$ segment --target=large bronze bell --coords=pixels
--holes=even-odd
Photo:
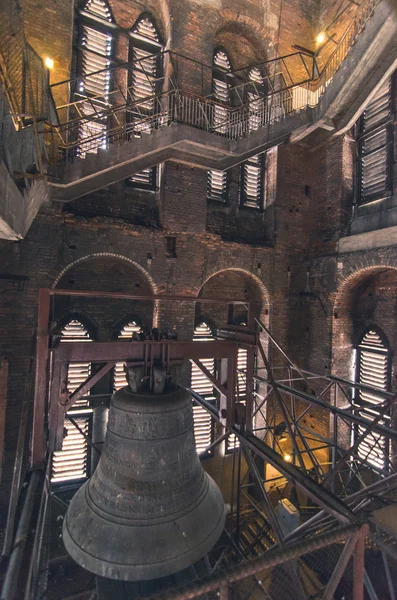
[[[220,490],[203,469],[196,453],[193,426],[192,399],[187,390],[175,386],[161,395],[150,392],[134,395],[127,386],[112,396],[106,437],[102,454],[95,473],[78,491],[68,507],[63,526],[63,538],[66,549],[73,559],[84,568],[102,577],[130,581],[146,580],[162,577],[186,568],[201,558],[211,549],[220,536],[225,523],[225,507]]]

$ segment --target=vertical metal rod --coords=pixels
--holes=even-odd
[[[381,551],[385,570],[388,583],[389,591],[391,600],[396,600],[396,597],[394,589],[393,581],[391,575],[388,561],[386,553],[383,549]]]
[[[241,457],[242,453],[241,444],[239,444],[238,453],[238,457],[237,480],[237,488],[236,511],[236,519],[235,542],[238,547],[239,546],[240,540],[240,520],[241,498]]]
[[[356,543],[354,555],[353,578],[353,600],[364,600],[364,577],[365,567],[364,563],[365,541],[365,537],[368,531],[368,526],[364,526],[360,529],[358,538]]]
[[[219,596],[219,600],[228,600],[229,596],[229,589],[228,585],[224,585],[222,586],[221,586],[217,595]]]
[[[327,587],[323,595],[323,600],[333,600],[336,591],[340,581],[345,571],[351,556],[353,552],[357,542],[359,533],[354,533],[349,537],[335,568],[328,583]]]
[[[40,478],[42,473],[36,469],[32,474],[29,484],[18,527],[5,578],[1,596],[1,600],[13,600],[16,594],[18,584],[20,581],[20,573],[26,542],[30,528],[30,524],[34,503],[34,498]]]
[[[43,466],[45,450],[45,422],[47,390],[48,341],[49,342],[48,328],[50,309],[50,297],[49,290],[40,288],[39,293],[38,318],[37,335],[36,358],[35,386],[33,426],[31,448],[31,466],[34,468]]]
[[[13,471],[12,483],[11,487],[4,543],[2,553],[3,556],[9,556],[11,550],[15,529],[15,521],[17,508],[21,487],[22,472],[29,413],[30,405],[30,400],[29,395],[25,390],[19,426],[17,445]],[[28,369],[28,378],[30,375],[33,362],[31,358]],[[33,356],[33,346],[31,349],[31,357]]]

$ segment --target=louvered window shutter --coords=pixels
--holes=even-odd
[[[131,67],[128,84],[128,99],[132,106],[127,118],[133,135],[141,135],[145,133],[149,134],[154,126],[153,119],[157,109],[156,96],[161,91],[162,77],[162,64],[161,52],[163,48],[160,42],[159,35],[152,21],[145,16],[139,20],[133,29],[130,42],[130,59]],[[155,190],[157,186],[157,170],[155,166],[135,174],[127,180],[128,184],[140,189]]]
[[[126,376],[124,370],[124,363],[116,363],[114,370],[114,376],[113,385],[114,391],[116,391],[127,385]],[[122,328],[118,337],[119,340],[124,340],[131,341],[134,333],[139,333],[141,328],[135,321],[131,321],[126,325]]]
[[[207,191],[209,199],[218,200],[224,202],[227,200],[228,192],[228,177],[226,171],[210,170],[208,173],[208,186]]]
[[[67,413],[75,420],[81,431],[77,429],[71,421],[65,418],[65,427],[67,434],[64,438],[61,451],[54,452],[52,457],[51,478],[51,483],[56,484],[77,482],[86,479],[89,475],[89,446],[82,432],[89,437],[91,431],[92,417],[92,411],[89,407],[87,400],[79,399]],[[77,320],[71,320],[64,328],[61,334],[61,343],[86,342],[92,341],[84,325]],[[91,363],[71,363],[68,367],[68,381],[67,388],[69,392],[74,392],[89,376],[91,372]]]
[[[194,429],[197,453],[199,454],[205,450],[213,441],[213,420],[210,414],[201,406],[193,404],[194,424]],[[191,388],[207,400],[214,403],[215,399],[212,383],[208,379],[196,365],[192,362],[191,379]],[[213,339],[212,331],[207,324],[203,323],[195,328],[193,339],[199,341],[209,341]],[[212,375],[215,371],[215,363],[214,359],[210,358],[201,360],[202,363]]]
[[[265,158],[265,154],[260,154],[252,157],[242,164],[240,174],[240,201],[242,206],[258,209],[263,209],[263,194],[264,180]],[[251,86],[248,92],[249,110],[248,125],[249,131],[255,131],[261,126],[262,110],[262,103],[260,90],[263,88],[263,78],[259,69],[255,67],[249,70],[248,79],[251,84]]]
[[[227,107],[231,100],[227,73],[230,73],[231,67],[229,59],[226,53],[219,49],[214,55],[213,64],[214,67],[213,74],[212,90],[214,99],[218,102],[227,105],[215,104],[213,107],[212,126],[214,131],[220,133],[226,133],[228,126],[228,121],[229,111]],[[208,174],[207,196],[211,199],[226,202],[228,195],[228,177],[226,171],[210,170]]]
[[[363,337],[358,347],[357,360],[358,382],[382,390],[388,390],[390,370],[390,363],[389,350],[378,331],[370,329]],[[360,444],[358,450],[359,456],[375,468],[386,469],[388,461],[388,447],[386,437],[372,431]],[[371,421],[377,416],[377,406],[384,400],[375,394],[367,391],[359,390],[357,397],[357,404],[362,407],[357,412]],[[380,424],[387,425],[390,419],[390,415],[385,415]],[[357,436],[364,434],[364,427],[358,425]]]
[[[265,166],[264,165],[264,155],[260,154],[252,157],[244,163],[241,168],[241,180],[240,185],[241,205],[252,208],[261,209],[263,202],[263,175]]]
[[[83,155],[88,152],[96,152],[98,148],[107,148],[107,143],[106,131],[107,127],[107,119],[104,115],[109,106],[109,96],[111,85],[111,76],[110,69],[113,52],[113,33],[109,26],[112,21],[110,10],[106,2],[102,0],[89,0],[81,12],[81,31],[79,47],[79,79],[78,89],[75,94],[75,99],[78,103],[79,111],[86,119],[80,122],[79,129],[79,154]]]
[[[389,196],[392,192],[392,167],[393,145],[393,128],[392,123],[393,109],[391,77],[384,84],[378,91],[375,99],[369,104],[361,117],[358,128],[358,168],[357,203],[360,205]]]

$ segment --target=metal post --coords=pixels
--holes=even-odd
[[[347,541],[344,548],[342,553],[334,570],[329,581],[326,589],[323,595],[323,600],[333,600],[336,590],[348,564],[351,556],[354,550],[358,540],[359,532],[358,532],[351,535]]]
[[[31,446],[31,467],[36,468],[43,466],[45,451],[45,423],[47,388],[48,343],[49,340],[48,327],[50,308],[50,294],[48,289],[39,289],[38,319],[37,334],[36,359],[35,385],[33,427]]]
[[[358,538],[356,544],[354,554],[353,581],[353,600],[364,600],[364,578],[365,566],[364,562],[365,542],[365,538],[368,532],[368,526],[366,525],[360,529]]]
[[[16,594],[18,583],[20,583],[20,572],[26,543],[30,528],[30,524],[34,503],[34,498],[42,473],[36,469],[32,474],[29,484],[18,527],[6,574],[2,591],[1,600],[13,600]]]

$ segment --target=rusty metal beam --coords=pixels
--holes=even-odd
[[[58,296],[85,297],[90,298],[95,297],[100,298],[119,299],[123,299],[147,301],[167,301],[196,302],[209,304],[213,303],[222,304],[244,304],[249,305],[251,301],[243,300],[238,300],[231,298],[204,298],[196,296],[172,295],[148,295],[130,294],[119,292],[87,291],[79,290],[65,290],[56,288],[54,289],[45,289],[39,290],[47,293],[52,296]]]
[[[226,395],[226,390],[222,384],[218,381],[216,377],[214,377],[206,367],[197,359],[193,359],[193,363],[202,371],[204,375],[208,378],[219,393]]]
[[[359,536],[359,532],[353,532],[347,541],[341,555],[333,572],[326,588],[323,594],[322,600],[333,600],[336,591],[340,581],[346,569],[349,562],[350,558],[354,551]]]
[[[365,542],[365,538],[368,533],[368,526],[363,526],[359,532],[359,536],[357,540],[354,553],[353,572],[353,600],[364,600],[364,579],[365,567],[364,562]]]
[[[346,522],[358,519],[346,504],[331,492],[312,479],[297,467],[291,463],[284,461],[283,457],[257,437],[253,435],[245,435],[240,433],[234,426],[233,431],[239,438],[241,442],[245,443],[260,456],[269,462],[280,472],[290,480],[295,482],[298,487],[306,493],[328,513],[335,517],[339,521]]]
[[[328,513],[335,517],[337,520],[345,523],[358,519],[347,505],[330,491],[323,487],[293,464],[284,461],[283,457],[264,442],[252,434],[244,434],[235,426],[230,426],[229,430],[237,436],[241,443],[245,444],[259,456],[266,460],[276,468],[281,473],[291,481],[295,481],[296,485],[306,493]],[[221,419],[216,408],[203,399],[200,395],[189,389],[196,401],[210,412],[219,423]]]
[[[43,466],[45,454],[45,426],[46,404],[48,384],[48,365],[49,339],[48,328],[50,309],[50,295],[48,290],[40,289],[39,294],[36,357],[35,384],[33,424],[31,443],[31,464],[32,468],[39,468]]]
[[[83,396],[111,370],[117,362],[111,361],[102,366],[102,367],[89,377],[69,396],[66,402],[61,402],[62,405],[65,411],[69,410],[74,404],[78,400]]]
[[[208,593],[215,592],[226,585],[232,586],[234,584],[265,570],[287,562],[293,559],[344,540],[352,533],[358,530],[359,525],[349,525],[340,528],[336,528],[331,532],[314,536],[307,540],[297,543],[281,549],[270,550],[263,555],[248,562],[238,564],[224,570],[220,573],[207,578],[206,580],[170,589],[169,591],[163,592],[148,596],[147,600],[191,600]]]
[[[275,384],[277,388],[281,391],[291,395],[298,399],[302,400],[316,406],[318,406],[349,421],[368,427],[373,423],[370,420],[353,413],[348,413],[342,409],[327,403],[326,402],[295,389],[280,383],[276,381]],[[378,424],[372,428],[373,430],[392,439],[397,440],[397,430],[389,428],[382,425]],[[259,381],[270,384],[270,380],[257,375],[254,377]],[[373,393],[378,390],[372,389]]]
[[[153,360],[162,360],[163,347],[166,351],[165,355],[171,360],[195,359],[199,360],[205,358],[230,358],[237,355],[237,344],[233,341],[180,341],[168,340],[156,341],[148,340],[143,342],[135,341],[93,342],[89,344],[82,342],[76,342],[68,344],[61,344],[53,350],[54,362],[106,362],[139,361],[144,362],[145,356],[145,345],[150,350]]]

